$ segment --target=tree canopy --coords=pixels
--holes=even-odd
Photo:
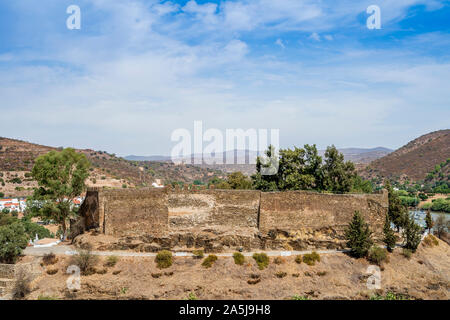
[[[323,159],[318,153],[316,145],[310,145],[306,144],[303,148],[294,147],[293,149],[280,149],[278,157],[278,171],[272,175],[264,175],[262,169],[269,165],[264,163],[260,157],[257,158],[256,171],[252,178],[254,188],[262,191],[307,190],[329,191],[338,193],[351,192],[372,192],[373,188],[372,184],[357,175],[354,164],[349,161],[345,161],[343,154],[339,152],[335,146],[330,146],[327,148]],[[268,159],[274,157],[274,148],[270,145],[265,154]]]
[[[60,151],[51,151],[44,155],[39,156],[35,161],[32,171],[32,175],[38,184],[31,199],[30,203],[38,212],[42,217],[53,220],[61,225],[63,235],[66,235],[66,222],[75,211],[71,200],[80,195],[85,189],[85,181],[89,174],[89,162],[84,154],[78,153],[73,148],[67,148]]]

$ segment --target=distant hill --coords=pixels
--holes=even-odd
[[[408,180],[413,181],[424,180],[429,173],[433,171],[436,166],[450,158],[450,129],[446,129],[429,133],[422,136],[412,141],[395,151],[383,157],[372,162],[360,172],[364,177],[374,179],[379,182],[386,177],[400,182]]]
[[[177,181],[185,183],[192,183],[196,180],[205,183],[210,180],[213,176],[222,176],[225,174],[219,170],[208,168],[203,168],[191,165],[185,165],[179,166],[167,161],[131,161],[108,153],[104,151],[96,151],[88,149],[76,149],[77,152],[84,153],[91,163],[91,172],[87,183],[92,186],[121,187],[125,185],[129,187],[144,185],[150,186],[157,179],[161,179],[164,183],[168,183],[172,181]],[[0,192],[6,195],[13,195],[20,196],[30,194],[35,184],[27,173],[31,170],[37,157],[50,151],[61,149],[58,148],[40,145],[19,140],[0,137],[0,182]],[[11,182],[19,180],[13,178],[18,178],[22,181],[21,183]],[[1,185],[2,179],[5,185]]]
[[[124,159],[131,161],[168,161],[172,159],[168,156],[157,155],[153,156],[144,156],[129,155],[124,157]]]
[[[176,160],[192,164],[194,160],[203,159],[204,163],[195,165],[204,168],[210,168],[228,173],[236,171],[240,171],[248,175],[254,174],[257,154],[257,151],[247,150],[230,150],[218,154],[217,156],[225,161],[230,160],[237,164],[207,164],[209,163],[213,163],[212,158],[206,155],[196,154],[178,158]],[[345,159],[353,162],[364,167],[364,165],[369,163],[374,160],[383,157],[394,150],[382,147],[378,147],[376,148],[342,148],[338,150],[344,154]],[[128,160],[139,161],[171,161],[171,157],[167,156],[161,156],[157,155],[153,156],[141,156],[131,155],[124,158]],[[323,156],[326,150],[318,150],[319,155]]]

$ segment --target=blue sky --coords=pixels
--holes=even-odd
[[[450,1],[430,0],[311,1],[307,0],[148,1],[80,0],[24,0],[4,1],[0,2],[0,110],[2,117],[0,135],[53,146],[70,146],[103,150],[120,154],[169,154],[174,143],[170,141],[171,132],[179,127],[193,130],[193,120],[202,120],[204,128],[253,128],[280,129],[280,144],[285,147],[315,142],[320,149],[332,143],[339,147],[399,147],[417,136],[436,130],[449,128],[450,102]],[[68,30],[66,7],[76,3],[81,9],[81,30]],[[368,30],[366,7],[374,4],[381,8],[381,30]]]

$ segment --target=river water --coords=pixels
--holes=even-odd
[[[411,216],[413,216],[416,222],[423,227],[425,227],[426,226],[425,219],[427,211],[419,210],[421,209],[417,209],[415,210],[410,210],[409,212]],[[435,212],[431,211],[431,215],[433,220],[435,220],[438,216],[442,214],[445,216],[446,220],[446,221],[450,220],[450,214]]]

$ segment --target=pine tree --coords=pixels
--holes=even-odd
[[[389,207],[388,211],[390,219],[394,224],[397,229],[397,232],[399,232],[400,228],[404,228],[406,224],[407,220],[407,209],[402,203],[399,197],[395,192],[388,179],[385,182],[385,187],[388,192],[388,199]]]
[[[430,211],[428,209],[425,220],[426,224],[426,228],[427,228],[430,234],[431,234],[431,228],[432,228],[434,224]]]
[[[406,241],[405,248],[409,249],[413,252],[415,252],[421,241],[422,233],[423,229],[419,225],[415,223],[414,219],[408,215],[405,227],[404,226],[403,236]]]
[[[391,227],[391,222],[388,214],[386,214],[384,227],[383,228],[384,237],[383,241],[386,245],[389,252],[393,252],[392,251],[395,247],[396,242],[397,238],[394,232]]]
[[[355,211],[355,213],[346,231],[345,236],[347,240],[347,245],[351,250],[351,254],[356,257],[365,257],[373,243],[371,237],[372,233],[370,230],[368,224],[364,220],[359,211]]]

